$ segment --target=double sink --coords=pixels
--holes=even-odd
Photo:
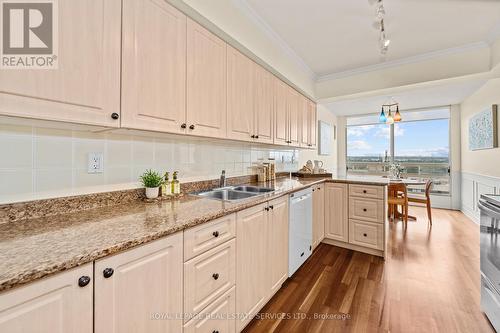
[[[255,197],[269,193],[275,190],[272,188],[253,186],[233,186],[231,187],[225,187],[197,193],[195,195],[202,197],[224,201],[228,201],[232,202],[246,199]]]

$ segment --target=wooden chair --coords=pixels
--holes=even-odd
[[[408,221],[408,201],[407,188],[404,183],[393,183],[388,185],[388,197],[389,217],[392,219],[396,217],[399,217],[398,206],[402,206],[402,216],[406,228]]]
[[[430,191],[432,187],[432,180],[428,180],[426,181],[425,190],[425,194],[421,195],[417,194],[412,194],[408,196],[408,201],[417,203],[424,204],[426,205],[428,218],[430,225],[432,225],[431,202],[430,199]]]

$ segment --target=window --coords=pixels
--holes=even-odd
[[[347,122],[347,166],[349,174],[387,175],[389,165],[393,160],[402,164],[405,168],[405,175],[409,177],[426,178],[432,179],[434,185],[432,190],[434,194],[448,194],[450,190],[450,177],[449,172],[450,164],[449,131],[449,108],[423,110],[403,112],[403,121],[394,125],[378,124],[376,116],[369,116],[349,118]],[[416,192],[422,189],[411,189]]]

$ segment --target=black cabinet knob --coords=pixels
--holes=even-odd
[[[365,208],[363,208],[363,211],[366,212],[368,210]]]
[[[111,118],[115,120],[119,119],[119,114],[115,112],[111,114]]]
[[[267,211],[269,211],[269,207],[267,207],[263,208]]]
[[[365,190],[363,190],[363,193],[366,194],[368,192]]]
[[[314,192],[315,190],[316,189],[311,190]]]
[[[365,237],[367,237],[367,234],[365,233],[362,235]]]
[[[251,135],[251,138],[255,138],[255,135]]]
[[[184,124],[181,124],[181,128],[184,129],[187,127],[186,123],[182,123]]]
[[[80,287],[84,287],[86,286],[90,283],[91,279],[89,276],[81,276],[78,280],[78,284]]]
[[[218,237],[219,236],[219,232],[217,231],[215,231],[212,233],[214,237]]]
[[[260,137],[257,135],[254,137],[257,139]]]
[[[212,276],[214,280],[217,280],[219,278],[219,274],[218,273],[214,273]]]
[[[190,125],[189,128],[190,130],[194,130],[195,128],[195,126],[194,125]]]
[[[303,251],[300,256],[300,257],[304,256],[305,253]]]
[[[274,206],[273,205],[269,205],[270,210],[271,209],[274,209]]]
[[[104,278],[108,278],[112,276],[114,272],[115,271],[111,268],[106,268],[103,270],[103,274]]]
[[[219,331],[217,330],[215,330],[211,333],[219,333]]]

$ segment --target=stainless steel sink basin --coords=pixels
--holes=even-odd
[[[232,190],[230,189],[223,189],[221,190],[214,190],[201,193],[198,194],[199,196],[216,199],[227,201],[233,201],[240,200],[252,197],[257,195],[256,193],[252,193]]]
[[[266,194],[275,190],[271,188],[252,186],[236,186],[234,187],[226,187],[198,193],[195,193],[195,195],[207,198],[225,201],[237,201],[246,199]]]
[[[233,190],[238,191],[248,192],[255,193],[265,193],[272,192],[275,190],[271,188],[260,187],[252,186],[236,186],[238,187],[234,187]]]

